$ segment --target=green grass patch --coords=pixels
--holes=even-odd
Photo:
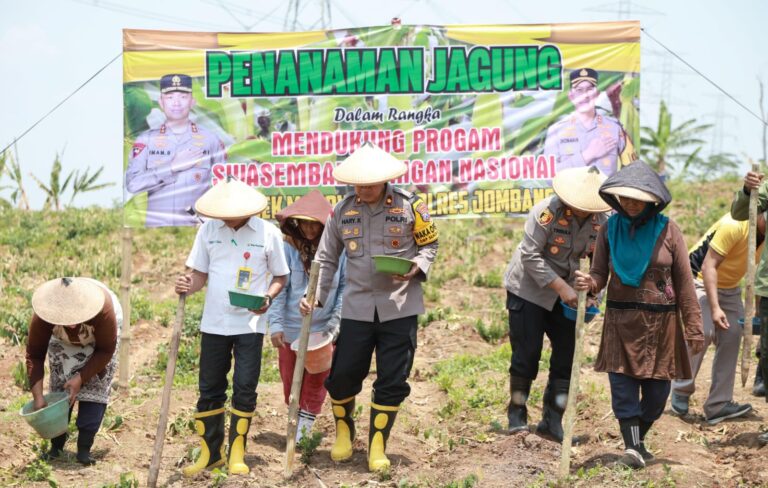
[[[23,391],[26,392],[30,391],[30,387],[29,378],[27,374],[26,361],[19,360],[15,365],[12,370],[12,376],[14,380],[14,384]]]
[[[488,343],[495,344],[499,342],[508,335],[508,324],[505,319],[499,317],[493,314],[492,318],[486,320],[479,318],[475,321],[474,326],[475,329],[482,338]]]
[[[121,473],[120,476],[119,481],[115,483],[110,483],[102,485],[102,488],[137,488],[140,486],[138,481],[135,476],[131,471],[127,473]]]
[[[506,343],[488,355],[461,354],[440,362],[434,366],[434,375],[432,379],[447,395],[447,401],[438,409],[438,415],[445,419],[451,418],[460,413],[465,414],[469,418],[485,424],[495,418],[500,410],[504,408],[508,400],[508,370],[511,357],[511,347]]]
[[[441,308],[442,307],[437,307],[432,309],[428,309],[424,314],[418,316],[418,323],[419,327],[426,327],[431,323],[437,321],[444,320],[448,319],[451,315],[452,311],[451,307]]]
[[[475,286],[489,288],[503,288],[503,275],[504,271],[501,269],[492,269],[485,273],[478,273],[472,276],[471,284]]]

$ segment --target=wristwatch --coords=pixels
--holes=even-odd
[[[266,303],[267,307],[271,306],[272,302],[273,302],[273,298],[271,295],[267,294],[265,295]]]

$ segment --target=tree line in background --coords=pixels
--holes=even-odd
[[[71,171],[62,179],[62,156],[57,153],[54,160],[47,184],[31,173],[29,175],[47,197],[42,209],[59,211],[66,207],[71,206],[74,200],[79,194],[103,189],[114,185],[114,182],[97,182],[104,168],[103,166],[92,173],[89,166],[83,170],[77,169]],[[0,185],[0,191],[11,190],[9,198],[0,197],[0,207],[10,207],[14,205],[21,210],[30,210],[30,204],[24,184],[23,175],[16,145],[14,143],[13,152],[9,149],[0,155],[0,184],[6,175],[14,185]],[[65,193],[70,190],[69,201],[65,203]]]
[[[689,119],[678,125],[673,125],[672,116],[664,101],[660,102],[658,122],[656,128],[641,127],[640,155],[642,159],[653,167],[659,174],[669,176],[676,173],[677,178],[689,180],[707,180],[721,177],[738,175],[741,164],[748,158],[744,153],[740,156],[730,152],[720,153],[712,153],[705,157],[700,154],[706,141],[702,139],[714,124],[698,124],[697,119]],[[764,166],[768,160],[768,125],[762,123],[762,157],[758,161]],[[758,78],[760,119],[766,121],[766,109],[764,99],[764,83]],[[716,121],[722,125],[725,121]]]

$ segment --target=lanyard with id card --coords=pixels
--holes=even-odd
[[[249,252],[245,252],[243,256],[245,260],[244,266],[238,268],[236,279],[235,288],[238,289],[247,291],[250,287],[252,273],[252,269],[247,266],[247,262],[251,255]]]

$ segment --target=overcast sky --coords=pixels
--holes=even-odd
[[[0,0],[0,52],[2,107],[0,114],[0,145],[4,147],[121,52],[123,28],[204,31],[250,31],[273,32],[283,30],[288,1],[207,0],[56,0],[20,1]],[[627,19],[640,20],[645,29],[754,111],[758,112],[758,77],[768,82],[768,58],[763,51],[768,44],[768,3],[764,0],[645,0],[641,2],[539,1],[435,0],[374,2],[331,0],[332,28],[339,28],[386,24],[394,15],[402,18],[404,24],[451,24],[576,22]],[[78,197],[78,205],[109,205],[122,198],[122,64],[119,58],[17,144],[32,207],[40,209],[45,197],[28,175],[33,173],[46,182],[55,153],[64,151],[64,172],[77,168],[105,166],[103,181],[116,182],[114,187]],[[675,123],[691,118],[718,124],[718,130],[711,132],[705,153],[722,151],[761,157],[761,123],[643,35],[642,41],[641,125],[655,126],[660,95],[669,99]],[[299,31],[319,29],[320,1],[300,1]]]

